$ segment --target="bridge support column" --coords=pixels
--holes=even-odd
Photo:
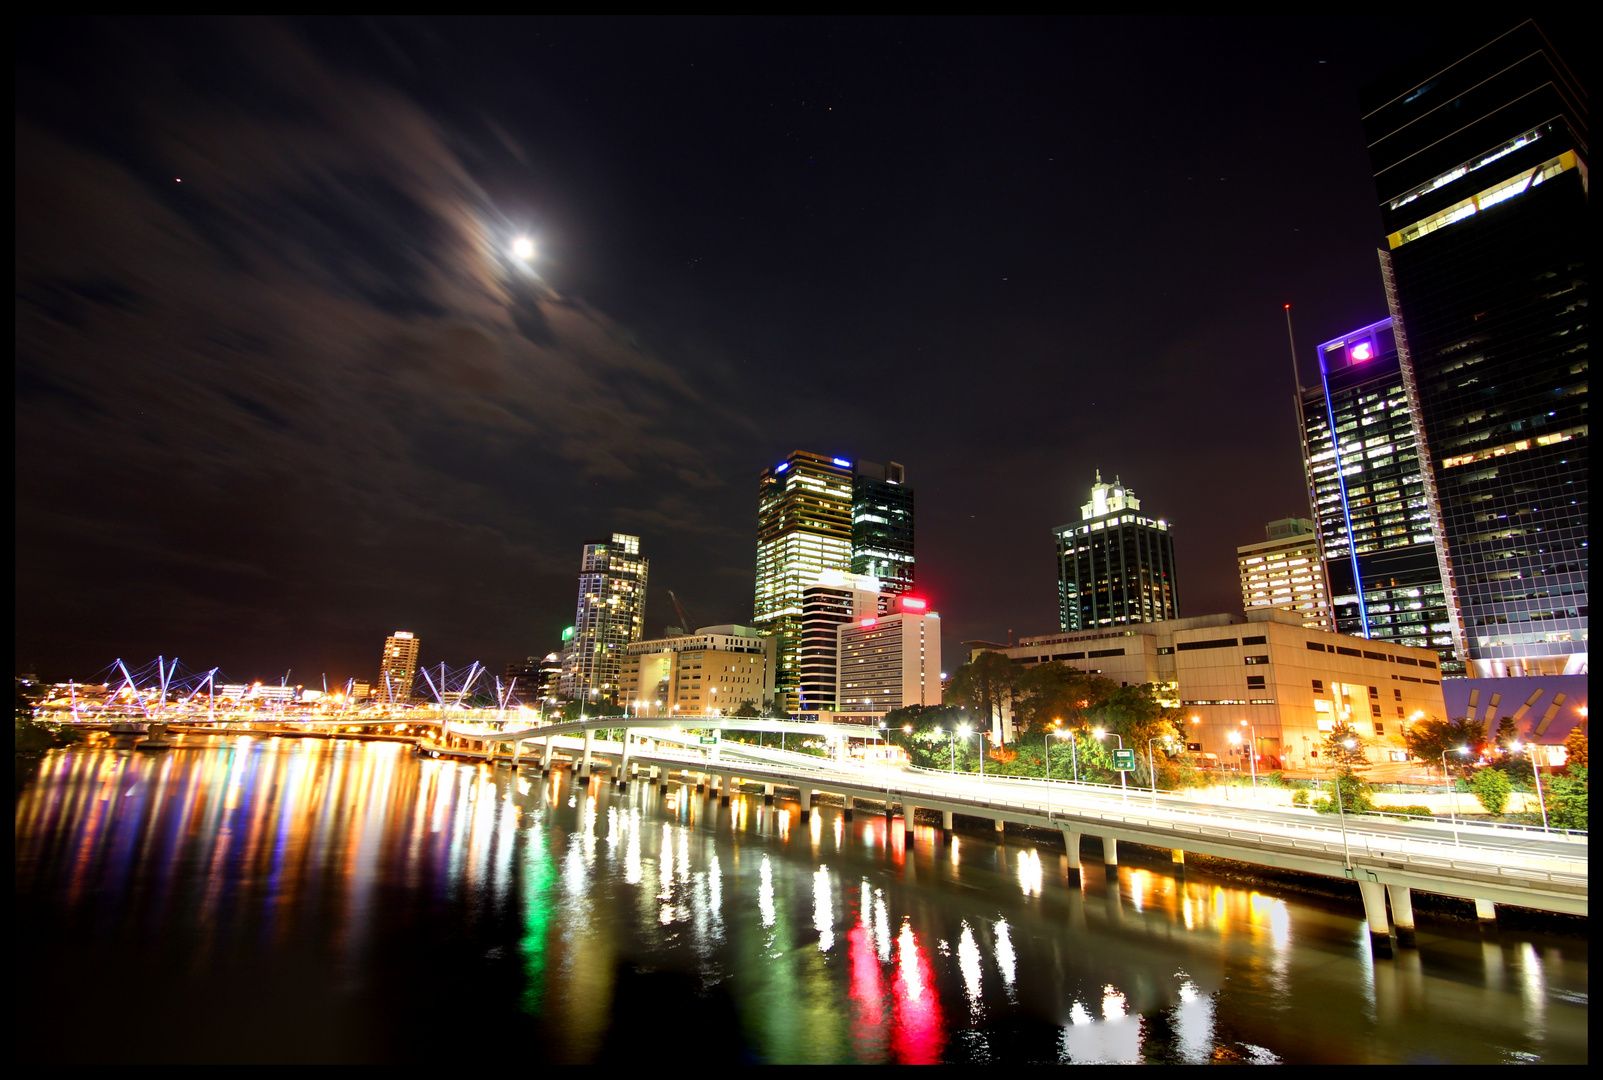
[[[1068,879],[1071,884],[1078,884],[1081,879],[1081,864],[1080,847],[1081,833],[1065,827],[1060,827],[1064,842],[1067,855],[1068,872]]]
[[[917,808],[915,805],[904,801],[903,806],[904,830],[906,838],[910,841],[914,835],[914,831]]]
[[[1477,919],[1483,929],[1495,928],[1496,922],[1495,903],[1488,900],[1476,899],[1475,902]]]
[[[995,819],[995,831],[999,836],[1005,833],[1005,823],[1003,819]]]
[[[1103,859],[1105,866],[1114,867],[1118,865],[1118,842],[1116,838],[1110,837],[1102,837]]]
[[[549,775],[554,745],[554,736],[547,736],[544,741],[541,756],[541,765],[542,775]]]
[[[842,794],[843,806],[843,819],[846,821],[853,821],[854,799],[850,794]]]
[[[1416,943],[1415,921],[1411,900],[1411,888],[1395,885],[1388,885],[1387,890],[1391,906],[1392,920],[1396,930],[1398,946],[1403,947],[1414,947]]]
[[[1171,859],[1173,871],[1177,877],[1183,877],[1185,874],[1185,852],[1181,849],[1171,849]]]
[[[1372,954],[1377,957],[1390,957],[1392,953],[1390,930],[1385,901],[1385,888],[1381,883],[1373,881],[1358,881],[1369,931]]]
[[[632,764],[630,758],[631,735],[629,729],[623,729],[621,754],[618,767],[613,777],[615,787],[621,790],[625,787],[631,775]]]
[[[695,772],[695,789],[698,794],[706,792],[711,782],[711,778],[706,774],[699,772]]]
[[[801,820],[805,822],[810,821],[813,813],[811,804],[813,791],[803,783],[799,788],[800,801],[801,805]]]
[[[764,783],[763,788],[764,806],[772,806],[774,803],[774,785],[771,783]]]
[[[663,792],[667,792],[669,785],[669,769],[665,766],[659,766],[658,780],[659,790]]]
[[[951,811],[941,811],[941,825],[943,842],[950,843],[953,834],[954,822],[954,813]]]
[[[582,763],[578,776],[583,779],[589,779],[592,774],[592,754],[594,735],[593,730],[587,728],[584,733]]]
[[[735,787],[735,778],[730,774],[725,774],[720,779],[720,806],[730,806],[731,800]]]
[[[521,754],[521,740],[514,740],[511,744],[511,766],[515,769],[519,766]]]

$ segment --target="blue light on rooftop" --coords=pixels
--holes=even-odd
[[[774,471],[777,473],[787,470],[789,466],[789,462],[783,462],[776,466]]]
[[[837,457],[833,459],[834,464],[843,468],[850,468],[852,463],[851,462]]]

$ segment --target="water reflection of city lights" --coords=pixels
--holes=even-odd
[[[1044,877],[1039,852],[1033,849],[1028,851],[1020,851],[1018,859],[1018,878],[1021,890],[1025,896],[1033,895],[1041,896],[1044,888]]]
[[[819,935],[819,950],[827,953],[834,943],[833,926],[833,915],[830,880],[827,866],[820,865],[813,875],[814,895],[814,927]]]
[[[768,856],[764,854],[759,869],[759,886],[758,903],[762,924],[765,928],[774,927],[776,912],[772,879],[772,868]]]
[[[961,925],[961,931],[958,948],[959,967],[963,977],[966,991],[968,995],[971,1015],[978,1018],[981,1012],[981,953],[972,928],[965,919]]]
[[[1016,955],[1010,936],[1010,928],[1007,920],[1003,919],[997,922],[994,929],[995,943],[995,956],[1009,999],[1015,1000]]]

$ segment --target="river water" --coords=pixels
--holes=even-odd
[[[15,839],[20,1061],[145,1061],[626,1062],[662,1066],[716,1062],[1498,1062],[1587,1060],[1587,951],[1584,939],[1500,932],[1421,915],[1420,948],[1373,960],[1359,907],[1124,865],[1112,876],[1091,858],[1078,885],[1068,885],[1061,851],[919,829],[911,851],[881,815],[825,807],[804,825],[795,806],[745,796],[726,809],[692,792],[513,774],[509,769],[420,759],[400,743],[189,736],[170,752],[119,751],[104,742],[50,753],[17,801]]]

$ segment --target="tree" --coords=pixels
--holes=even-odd
[[[1549,823],[1556,828],[1587,830],[1588,809],[1588,767],[1584,764],[1575,764],[1573,757],[1566,770],[1567,775],[1553,777],[1546,782],[1544,792]]]
[[[1403,737],[1405,744],[1414,757],[1427,763],[1441,764],[1445,753],[1449,767],[1456,766],[1461,774],[1467,774],[1474,760],[1475,753],[1486,740],[1485,724],[1469,718],[1445,721],[1432,715],[1406,727]],[[1470,747],[1471,755],[1457,753],[1459,747]]]
[[[989,729],[995,719],[1000,717],[1003,704],[1016,696],[1020,674],[1019,667],[1003,654],[989,651],[980,653],[953,673],[946,696],[959,706],[968,708],[974,712],[976,722]]]
[[[1499,719],[1495,735],[1493,740],[1497,748],[1505,754],[1511,752],[1512,743],[1518,739],[1518,730],[1517,725],[1508,715]]]
[[[1321,748],[1333,767],[1350,776],[1354,767],[1368,763],[1364,748],[1365,741],[1355,728],[1344,722],[1337,722],[1327,736]]]
[[[1584,769],[1588,766],[1587,755],[1587,737],[1582,727],[1576,725],[1565,739],[1564,744],[1567,754],[1566,766],[1570,769],[1579,766]]]
[[[1063,727],[1086,730],[1091,726],[1087,713],[1093,704],[1103,702],[1118,688],[1112,680],[1080,671],[1060,662],[1054,661],[1024,670],[1018,675],[1018,698],[1014,713],[1015,727],[1022,734],[1040,734]]]
[[[1337,813],[1338,809],[1333,797],[1339,792],[1342,810],[1351,813],[1364,813],[1373,810],[1374,806],[1369,796],[1372,789],[1369,783],[1349,770],[1343,770],[1329,784],[1330,795],[1315,801],[1312,807],[1320,813]]]
[[[1178,720],[1178,712],[1164,707],[1157,699],[1157,687],[1150,683],[1113,688],[1105,699],[1091,708],[1090,716],[1100,727],[1123,736],[1124,747],[1136,750],[1137,766],[1133,778],[1137,784],[1151,784],[1150,754],[1162,753],[1167,757],[1184,749],[1184,734]]]
[[[761,710],[755,702],[751,700],[747,700],[742,702],[732,715],[745,718],[760,718],[762,714]]]
[[[1470,781],[1471,789],[1482,806],[1490,815],[1501,816],[1507,808],[1512,787],[1506,774],[1496,768],[1484,768],[1477,771]]]

